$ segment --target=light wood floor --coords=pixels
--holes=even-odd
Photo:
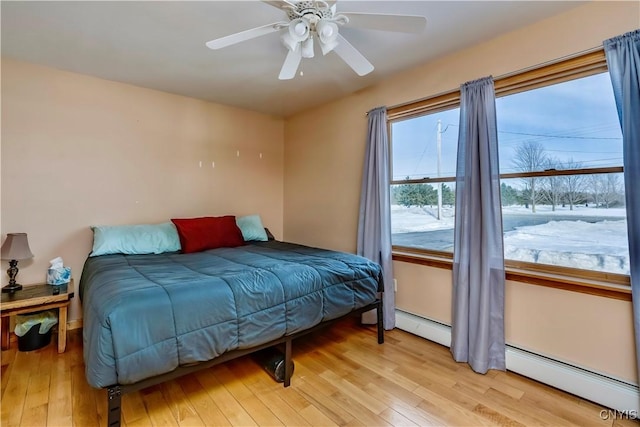
[[[405,426],[414,425],[485,426],[489,425],[612,426],[638,425],[631,421],[601,420],[600,413],[605,408],[515,374],[495,371],[482,375],[475,374],[466,365],[454,363],[447,348],[398,330],[386,332],[386,344],[377,345],[374,328],[359,327],[354,319],[348,319],[329,328],[294,342],[294,373],[291,387],[286,389],[274,381],[250,358],[243,358],[166,383],[123,396],[123,424],[130,427],[148,425],[212,426],[223,425],[243,426],[262,425],[320,426],[383,425]],[[92,389],[85,381],[82,354],[82,339],[80,330],[70,331],[66,353],[58,355],[54,344],[33,352],[18,352],[14,341],[11,349],[2,353],[1,390],[1,426],[106,426],[106,391]]]

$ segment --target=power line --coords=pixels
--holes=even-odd
[[[542,134],[521,132],[517,132],[498,130],[498,133],[510,134],[517,135],[530,136],[550,138],[573,139],[579,139],[602,140],[617,140],[621,141],[623,137],[599,137],[579,136],[552,134]],[[447,124],[447,128],[450,126],[459,126],[454,124]],[[608,127],[608,125],[604,127],[599,126],[597,127],[604,128]],[[581,130],[581,128],[577,128],[576,130]],[[586,128],[582,128],[583,130]]]
[[[575,150],[557,150],[549,149],[545,148],[544,151],[554,152],[575,153],[579,153],[600,154],[619,154],[619,151],[595,151]]]
[[[502,133],[518,135],[531,136],[551,138],[572,139],[579,139],[602,140],[622,140],[622,137],[600,137],[578,136],[554,135],[542,134],[538,134],[517,132],[503,131],[498,131],[498,133]]]

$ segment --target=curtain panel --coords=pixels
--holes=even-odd
[[[387,107],[378,107],[368,112],[368,130],[361,193],[357,245],[357,254],[379,263],[382,267],[384,286],[383,304],[384,308],[384,326],[387,330],[395,328],[395,293],[393,277],[391,234],[390,193],[390,157],[387,127]],[[364,317],[365,321],[373,323],[367,313]]]
[[[455,214],[451,353],[456,361],[468,363],[475,372],[485,373],[490,369],[505,370],[504,303],[505,280],[497,134],[494,82],[491,76],[461,85],[461,104],[456,177],[456,210]]]
[[[630,262],[630,273],[636,349],[636,356],[639,376],[640,374],[640,199],[640,191],[633,187],[640,182],[640,29],[604,41],[603,43],[623,136],[623,156],[625,191]]]

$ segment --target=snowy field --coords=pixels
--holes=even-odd
[[[558,207],[553,212],[550,206],[536,206],[536,215],[522,206],[503,207],[503,216],[524,216],[549,218],[548,222],[538,225],[519,226],[504,233],[505,258],[515,260],[624,274],[629,274],[629,262],[626,217],[625,208],[612,208],[608,209],[578,206],[573,209]],[[448,206],[443,207],[441,220],[437,220],[437,208],[404,207],[391,205],[392,223],[392,234],[453,229],[454,223],[454,215],[453,208]],[[592,222],[581,221],[580,217],[606,217],[603,221]],[[576,220],[553,220],[553,216],[573,216]]]
[[[572,210],[568,207],[557,206],[555,212],[550,205],[536,205],[536,214],[562,215],[587,216],[601,216],[626,218],[626,208],[604,208],[586,207],[581,205],[577,206]],[[526,208],[523,206],[510,206],[502,208],[505,215],[531,215],[531,208]]]
[[[391,210],[392,234],[400,233],[429,231],[447,229],[454,229],[454,208],[449,206],[442,207],[442,216],[441,220],[437,220],[437,208],[423,207],[405,207],[397,205],[392,205]]]

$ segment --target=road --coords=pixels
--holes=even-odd
[[[422,247],[434,250],[449,251],[453,251],[453,246],[454,236],[453,229],[447,229],[445,230],[440,230],[421,232],[400,233],[392,235],[392,241],[394,245],[414,247]],[[517,227],[538,225],[547,223],[551,221],[581,221],[593,223],[603,221],[616,221],[624,218],[618,217],[594,216],[560,215],[544,214],[516,214],[516,215],[503,215],[503,228],[505,232],[514,230]]]

